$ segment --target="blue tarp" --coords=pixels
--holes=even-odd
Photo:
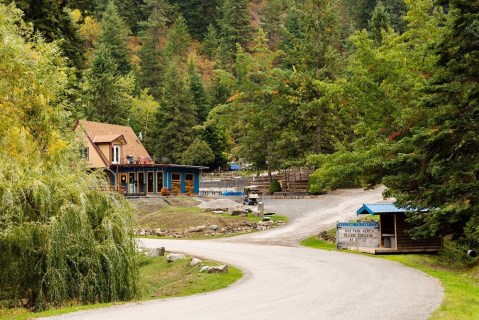
[[[222,194],[224,196],[243,196],[243,192],[239,191],[223,191]]]

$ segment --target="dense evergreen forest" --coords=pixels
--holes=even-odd
[[[477,75],[479,71],[479,2],[474,0],[145,0],[15,0],[0,0],[2,52],[0,56],[2,123],[9,125],[0,129],[3,159],[13,159],[8,170],[0,168],[2,207],[10,208],[1,218],[2,245],[15,242],[10,227],[15,225],[16,202],[24,209],[21,220],[38,222],[29,226],[39,235],[52,232],[38,221],[49,221],[73,198],[72,216],[94,214],[85,209],[99,202],[105,213],[122,211],[118,201],[88,193],[91,176],[68,168],[74,153],[69,145],[68,130],[78,118],[127,125],[142,135],[144,145],[157,161],[222,167],[230,160],[241,159],[269,172],[293,166],[309,166],[317,169],[310,181],[310,192],[322,192],[348,185],[371,187],[383,184],[400,205],[431,210],[426,214],[409,215],[417,227],[412,230],[415,237],[451,235],[465,245],[479,245],[479,116]],[[45,256],[45,263],[38,272],[38,290],[32,293],[30,304],[41,309],[45,301],[80,296],[86,301],[102,297],[101,301],[130,297],[136,289],[134,283],[125,273],[132,264],[118,257],[132,249],[126,234],[118,238],[106,229],[93,237],[106,246],[111,255],[102,257],[105,266],[115,259],[123,261],[121,275],[106,293],[88,283],[106,281],[89,279],[79,271],[68,279],[85,282],[85,292],[68,293],[68,283],[63,283],[62,291],[50,292],[40,276],[47,266],[54,268],[67,253],[61,252]],[[82,179],[62,179],[59,185],[73,192],[69,197],[56,192],[52,181],[65,175]],[[104,239],[122,243],[126,249],[118,253]],[[12,170],[17,170],[25,184],[13,184]],[[6,294],[22,295],[27,288],[10,288]],[[129,223],[112,214],[112,225]],[[27,204],[16,198],[16,190],[26,197]],[[45,179],[44,184],[36,183],[34,172]],[[0,282],[8,278],[0,264]],[[15,253],[15,245],[7,246],[2,251]],[[44,238],[40,237],[23,240],[29,244]],[[73,187],[73,180],[83,184],[84,189]],[[62,227],[76,225],[70,221]],[[5,266],[12,261],[0,260]]]

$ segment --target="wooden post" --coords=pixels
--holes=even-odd
[[[398,247],[398,242],[397,225],[397,214],[394,214],[394,226],[395,242],[395,246],[396,250],[400,249]]]

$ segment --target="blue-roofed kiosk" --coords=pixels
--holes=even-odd
[[[374,216],[379,214],[379,223],[380,227],[379,234],[380,244],[378,248],[373,249],[374,253],[415,253],[436,252],[442,249],[442,239],[437,237],[422,239],[413,239],[407,231],[414,227],[406,221],[406,212],[413,210],[411,209],[401,208],[392,203],[378,203],[374,204],[364,204],[361,208],[357,210],[357,215],[368,214]],[[427,210],[420,210],[426,214]]]

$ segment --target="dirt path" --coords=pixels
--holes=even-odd
[[[275,199],[265,200],[265,210],[288,216],[290,221],[284,226],[258,233],[247,234],[223,240],[229,242],[237,242],[256,243],[289,246],[298,246],[300,241],[310,236],[331,228],[335,225],[337,221],[344,221],[356,218],[356,211],[363,203],[374,203],[382,200],[382,193],[383,189],[378,189],[366,191],[359,189],[345,189],[332,192],[327,195],[318,198],[306,199]]]

